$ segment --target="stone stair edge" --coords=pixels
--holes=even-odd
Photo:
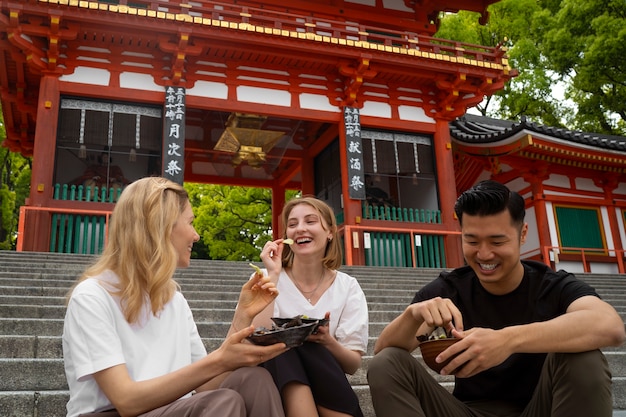
[[[37,415],[48,417],[64,416],[63,411],[69,394],[64,390],[25,390],[23,391],[0,391],[0,415],[10,417],[21,417]],[[623,358],[626,354],[626,350],[622,348],[605,350],[611,363],[618,361],[622,367],[619,373],[613,376],[615,394],[614,399],[614,409],[619,410],[626,410],[626,371],[622,370],[626,366],[626,362]],[[369,396],[369,389],[366,384],[365,375],[365,366],[354,375],[350,377],[354,389],[362,403],[363,410],[366,417],[374,417]],[[400,290],[402,294],[413,294],[420,283],[414,276],[417,270],[410,269],[405,275],[414,275],[408,278],[402,277],[400,285],[410,285],[409,289]],[[23,340],[32,339],[40,339],[39,347],[44,346],[43,342],[56,343],[60,342],[60,335],[43,336],[39,335],[17,336]],[[227,322],[202,322],[198,326],[206,331],[221,331],[231,323]],[[394,308],[379,310],[370,310],[378,314],[399,314],[400,309],[410,301],[403,298],[402,302],[394,303],[388,303]],[[206,279],[206,277],[189,278],[200,272],[187,270],[182,274],[176,274],[175,279],[180,280]],[[598,276],[596,289],[605,288],[607,292],[604,298],[608,299],[610,288],[622,288],[613,282],[607,284],[601,282]],[[213,346],[221,342],[224,338],[218,335],[214,337],[202,337],[206,345]],[[386,276],[393,267],[348,267],[357,268],[384,269]],[[370,334],[370,346],[367,353],[372,353],[376,335]],[[369,321],[375,328],[384,326],[389,322]],[[47,358],[52,360],[40,364],[55,363],[58,367],[62,359],[58,358]],[[439,273],[440,269],[427,271],[432,274],[423,279],[432,279]],[[372,281],[380,279],[376,275],[380,271],[375,271],[366,280]],[[199,308],[198,311],[209,310],[233,311],[232,309]],[[206,296],[206,292],[192,291],[188,292],[197,296]],[[447,381],[440,381],[443,386],[450,388],[453,384]],[[2,285],[3,273],[0,271],[0,293],[2,293]],[[238,261],[207,261],[212,262],[221,262],[242,264]],[[364,291],[372,293],[378,289],[370,288],[366,289],[364,284]],[[364,356],[364,365],[371,358],[371,354]],[[626,412],[619,414],[614,413],[614,417],[626,417]],[[23,414],[11,414],[15,410],[23,410]],[[359,279],[356,272],[349,272],[341,268],[345,272],[349,273]],[[0,341],[13,335],[0,335]],[[244,274],[249,267],[240,265]],[[597,274],[592,274],[590,280],[596,279]],[[615,276],[610,274],[609,279],[615,281]],[[24,360],[33,360],[33,357],[25,357]],[[0,251],[0,265],[2,262],[2,251]],[[0,359],[0,369],[2,369],[3,359]],[[621,296],[613,298],[621,301]],[[404,272],[408,268],[399,268]],[[41,297],[34,295],[33,299]],[[41,319],[41,324],[47,320]],[[199,303],[204,299],[198,298]],[[194,272],[190,276],[187,272]],[[210,276],[217,277],[217,273]],[[85,264],[79,267],[84,268]]]

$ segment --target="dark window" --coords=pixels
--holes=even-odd
[[[60,184],[81,185],[94,184],[99,187],[123,186],[136,179],[149,175],[161,175],[160,160],[162,140],[162,108],[132,103],[97,101],[66,97],[61,99],[58,124],[55,181]]]
[[[366,190],[368,204],[432,210],[439,210],[432,139],[427,136],[406,133],[363,130],[362,137]]]

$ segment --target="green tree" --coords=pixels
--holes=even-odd
[[[546,10],[552,13],[546,20],[548,29],[541,38],[543,54],[550,57],[548,61],[549,68],[558,74],[562,79],[567,80],[566,97],[576,103],[578,111],[573,121],[577,129],[611,134],[624,134],[626,130],[626,57],[626,2],[622,0],[562,0],[557,7],[546,1]]]
[[[17,242],[17,234],[19,214],[19,208],[24,204],[29,192],[31,169],[31,160],[11,151],[4,146],[0,146],[0,250],[14,250]],[[1,110],[0,113],[0,143],[4,142],[6,135],[4,124],[1,118]]]
[[[623,57],[626,52],[626,3],[622,0],[590,0],[583,2],[576,0],[503,0],[489,6],[489,22],[483,26],[478,24],[479,14],[470,12],[443,15],[437,37],[493,47],[502,41],[507,46],[511,66],[519,71],[519,75],[511,80],[503,90],[486,99],[476,109],[483,115],[506,119],[518,119],[523,115],[534,121],[548,125],[611,134],[626,134],[626,73]],[[564,98],[553,93],[563,89]]]
[[[256,261],[260,260],[259,254],[265,242],[272,239],[272,219],[271,190],[262,188],[238,187],[219,185],[186,183],[185,187],[189,194],[191,203],[196,217],[195,224],[196,229],[202,240],[195,245],[196,252],[194,256],[203,258],[238,261],[252,260]],[[292,191],[288,193],[287,198],[296,194]]]

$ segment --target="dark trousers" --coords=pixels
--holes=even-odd
[[[370,362],[367,375],[373,404],[377,417],[592,417],[612,417],[612,397],[611,376],[605,356],[598,350],[579,353],[556,353],[548,354],[537,386],[529,403],[523,408],[499,401],[491,401],[464,403],[454,397],[447,389],[440,385],[418,361],[408,351],[398,348],[386,348],[377,354]]]
[[[356,417],[363,417],[358,398],[338,362],[324,346],[314,343],[306,342],[302,345],[291,349],[273,359],[262,364],[271,374],[280,392],[289,382],[296,382],[310,386],[316,404],[329,409]]]

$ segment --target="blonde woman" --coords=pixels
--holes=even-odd
[[[70,396],[67,406],[67,417],[89,416],[202,417],[214,416],[253,417],[284,416],[279,395],[268,372],[257,365],[286,351],[285,345],[259,346],[241,342],[253,332],[252,319],[278,295],[275,286],[267,277],[259,277],[244,283],[229,335],[219,348],[207,355],[187,302],[172,277],[177,267],[187,267],[190,263],[192,246],[199,238],[193,226],[194,215],[186,192],[181,186],[164,178],[148,177],[130,184],[123,192],[112,214],[107,245],[96,263],[85,271],[69,294],[63,334],[63,351]]]
[[[364,294],[356,279],[337,270],[341,265],[342,253],[334,212],[326,203],[313,197],[303,197],[287,201],[282,213],[285,238],[266,243],[260,255],[271,279],[281,293],[256,321],[269,315],[277,317],[293,317],[301,314],[313,318],[328,318],[329,324],[307,338],[306,343],[262,364],[271,373],[281,393],[286,415],[290,417],[316,417],[363,416],[358,400],[345,374],[353,374],[361,365],[362,355],[366,352],[368,339],[368,309]],[[284,244],[286,239],[294,240],[290,245]]]

